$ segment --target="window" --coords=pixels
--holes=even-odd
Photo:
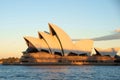
[[[49,51],[44,49],[41,49],[41,52],[44,52],[49,53]]]
[[[83,54],[79,54],[79,56],[87,56],[87,53],[81,53]]]
[[[72,52],[71,52],[67,55],[70,56],[77,56],[77,54]]]
[[[36,48],[30,47],[28,48],[27,48],[26,52],[29,53],[38,52],[38,50]]]
[[[63,55],[59,52],[55,52],[54,54],[57,55],[61,56]]]

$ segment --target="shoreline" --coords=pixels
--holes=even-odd
[[[10,64],[9,63],[5,64],[0,64],[3,65],[11,65],[24,66],[85,66],[83,65],[88,66],[90,65],[91,67],[92,65],[95,66],[120,66],[120,63],[91,63],[77,64],[71,64],[67,63],[69,64],[65,63],[14,63]]]

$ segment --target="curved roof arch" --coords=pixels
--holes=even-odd
[[[28,40],[25,36],[24,39],[25,40],[28,47],[36,48],[29,40],[29,38]]]
[[[43,40],[44,40],[44,41],[47,45],[51,53],[52,53],[52,51],[47,41],[44,37],[45,36],[41,34],[44,32],[38,32],[39,38]],[[47,32],[47,34],[48,34],[48,33]]]
[[[24,38],[27,43],[27,44],[29,48],[28,42],[30,42],[38,51],[42,51],[40,50],[43,49],[50,51],[48,46],[43,39],[41,39],[33,37],[27,37],[29,36],[25,37]]]
[[[69,53],[73,50],[74,50],[72,41],[70,37],[61,29],[57,26],[53,24],[49,23],[48,26],[49,24],[50,34],[52,35],[56,35],[57,38],[60,44],[63,54],[65,55],[69,55],[68,54]],[[66,54],[66,53],[67,53],[67,54]]]
[[[110,48],[104,49],[100,48],[96,48],[96,50],[103,56],[108,55],[112,56],[111,57],[116,55],[116,51],[114,51],[114,48]]]
[[[93,44],[93,40],[87,39],[83,39],[85,40],[80,40],[75,43],[75,46],[78,52],[78,54],[82,53],[91,53],[92,52]],[[89,55],[91,54],[87,54]]]
[[[52,53],[57,52],[63,53],[61,51],[61,49],[60,45],[58,41],[55,37],[56,36],[53,36],[47,33],[43,32],[39,32],[39,36],[40,35],[44,38],[46,42],[49,46],[51,50]]]

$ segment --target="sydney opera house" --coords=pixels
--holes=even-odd
[[[99,50],[94,48],[93,43],[95,41],[89,39],[81,40],[74,42],[72,40],[63,30],[56,25],[49,23],[49,32],[46,31],[42,32],[38,32],[39,37],[37,38],[28,36],[24,37],[24,41],[25,40],[28,47],[21,57],[21,63],[24,64],[56,64],[78,64],[76,65],[85,64],[92,64],[109,63],[107,64],[113,63],[116,59],[115,57],[106,55],[101,55],[99,52]],[[97,54],[92,55],[92,50],[94,49],[96,53]]]

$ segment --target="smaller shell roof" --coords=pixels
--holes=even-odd
[[[114,48],[110,48],[104,49],[100,48],[96,48],[96,49],[102,56],[106,55],[115,56],[117,52],[116,52]]]
[[[43,32],[38,32],[40,36],[41,35],[49,46],[53,53],[56,51],[61,52],[61,48],[59,42],[56,37],[50,34]]]
[[[85,40],[80,40],[75,43],[75,46],[78,51],[83,52],[88,52],[86,53],[90,52],[89,53],[92,51],[93,45],[93,40],[87,39],[83,39]]]
[[[28,41],[37,49],[38,49],[39,52],[41,49],[45,49],[49,50],[48,46],[43,39],[41,39],[33,37],[28,36],[23,38]],[[28,45],[28,47],[29,47],[29,46]]]

